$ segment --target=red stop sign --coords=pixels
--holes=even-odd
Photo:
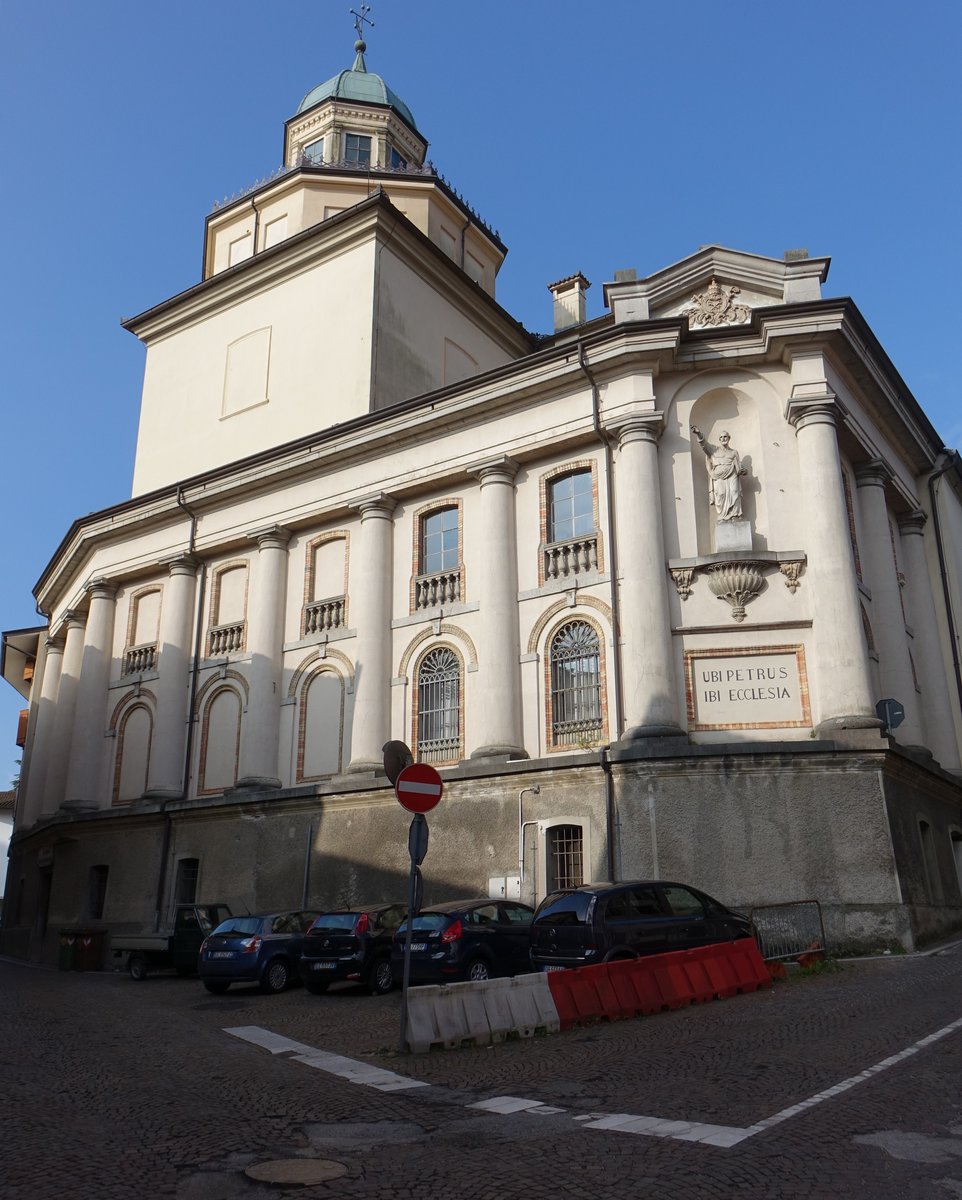
[[[438,772],[430,764],[416,763],[404,768],[398,776],[395,785],[395,790],[398,801],[406,809],[414,813],[426,813],[435,807],[439,801],[443,792],[443,782]]]

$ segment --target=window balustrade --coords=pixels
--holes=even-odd
[[[157,645],[155,641],[137,646],[128,647],[124,652],[123,661],[123,676],[153,671],[155,667],[157,655]]]
[[[543,547],[544,575],[545,580],[562,579],[585,574],[598,569],[598,534],[549,543]]]
[[[345,627],[346,598],[342,595],[312,602],[304,606],[304,637]]]
[[[416,576],[414,582],[414,607],[416,611],[424,610],[442,605],[461,602],[461,570],[451,570]]]
[[[241,621],[212,627],[208,634],[208,657],[217,657],[244,650],[246,630],[246,621]]]

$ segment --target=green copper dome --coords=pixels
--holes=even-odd
[[[351,70],[344,70],[325,82],[315,87],[304,96],[297,110],[297,115],[328,99],[336,99],[375,104],[390,107],[412,127],[417,129],[413,115],[408,107],[384,81],[379,75],[367,71],[363,53],[364,42],[356,43],[357,55]]]

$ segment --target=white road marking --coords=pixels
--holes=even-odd
[[[901,1051],[827,1089],[747,1127],[735,1127],[624,1113],[599,1113],[577,1114],[572,1118],[585,1128],[614,1131],[729,1148],[845,1092],[902,1062],[962,1027],[962,1017]],[[310,1047],[257,1026],[224,1028],[227,1033],[268,1050],[271,1054],[291,1053],[294,1061],[385,1092],[425,1087],[429,1085],[365,1063]],[[468,1104],[467,1108],[503,1115],[524,1112],[536,1115],[554,1115],[567,1111],[531,1099],[507,1096],[499,1096]]]

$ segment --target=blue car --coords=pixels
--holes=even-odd
[[[316,911],[290,910],[274,913],[231,917],[218,925],[202,944],[197,969],[205,988],[213,994],[224,994],[232,983],[257,983],[263,992],[276,993],[284,991],[291,981],[298,979],[298,966],[305,934],[319,915]]]

